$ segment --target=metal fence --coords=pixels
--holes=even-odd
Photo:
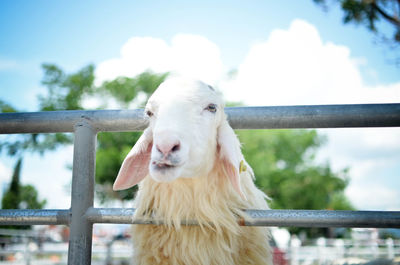
[[[46,224],[61,225],[69,225],[70,229],[68,256],[68,265],[91,264],[92,234],[93,223],[120,223],[131,224],[156,223],[142,220],[133,220],[134,209],[112,208],[93,208],[94,192],[96,138],[98,132],[138,131],[144,129],[147,124],[141,110],[98,110],[94,111],[64,111],[21,113],[0,113],[0,134],[39,133],[74,132],[74,145],[71,202],[71,209],[41,210],[0,210],[0,225],[42,225]],[[243,107],[226,109],[231,126],[236,129],[327,128],[382,127],[400,127],[400,104],[361,104],[355,105],[284,106],[270,107]],[[242,225],[249,226],[354,227],[400,228],[400,212],[388,211],[346,211],[290,210],[245,210],[252,217],[248,220],[237,220]],[[187,222],[192,225],[196,222]]]

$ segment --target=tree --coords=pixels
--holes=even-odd
[[[256,176],[256,185],[272,198],[271,207],[277,209],[325,209],[348,210],[353,208],[344,197],[343,192],[348,183],[347,169],[336,173],[332,171],[328,163],[320,165],[317,165],[314,160],[317,151],[324,141],[323,137],[319,136],[315,130],[254,130],[252,131],[236,131],[243,145],[243,152],[246,159],[253,168]]]
[[[390,44],[393,48],[398,50],[400,47],[400,1],[396,0],[335,0],[334,2],[340,4],[344,14],[343,21],[345,24],[350,23],[354,23],[364,25],[371,31],[379,35],[385,42]],[[327,0],[312,0],[317,4],[324,7],[324,10],[328,8]],[[392,36],[387,37],[384,27],[389,26]],[[396,63],[400,64],[400,58],[398,58]]]
[[[89,65],[84,67],[76,73],[68,75],[63,72],[64,71],[57,66],[52,64],[43,64],[42,67],[44,71],[44,77],[42,80],[42,84],[47,87],[48,92],[47,96],[39,95],[40,111],[67,110],[78,110],[83,109],[82,104],[83,96],[86,94],[90,94],[94,93],[94,88],[93,84],[94,80],[94,65]]]
[[[22,159],[20,158],[15,165],[9,188],[5,193],[2,199],[2,208],[5,209],[19,209],[20,199],[20,173],[21,169]]]
[[[354,210],[354,208],[345,196],[344,191],[349,181],[346,169],[338,172],[333,172],[328,163],[318,165],[315,161],[316,152],[326,140],[314,130],[253,130],[251,131],[236,131],[243,145],[242,147],[243,153],[247,161],[252,167],[256,177],[255,181],[257,186],[263,190],[267,195],[271,197],[270,206],[274,209],[312,209],[319,210],[323,209],[336,210]],[[308,235],[315,237],[321,235],[329,236],[331,231],[327,229],[314,229],[290,228],[291,233],[297,233],[304,230]]]
[[[101,202],[104,202],[108,199],[117,199],[122,201],[132,199],[137,188],[136,186],[126,190],[115,192],[112,190],[112,186],[123,160],[142,133],[137,132],[132,132],[128,133],[124,132],[118,133],[100,133],[98,136],[98,141],[96,157],[96,193]]]
[[[45,205],[47,200],[39,200],[37,190],[31,185],[20,185],[20,177],[22,162],[22,158],[19,158],[14,168],[9,188],[5,193],[2,199],[2,209],[42,209]],[[6,226],[6,228],[21,229],[26,229],[31,226]]]

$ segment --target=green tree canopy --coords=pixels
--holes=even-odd
[[[46,200],[38,200],[38,194],[35,188],[31,185],[20,185],[20,177],[22,162],[22,158],[19,158],[14,168],[9,188],[5,193],[2,199],[2,209],[41,209],[46,205]]]
[[[40,200],[38,194],[37,190],[31,185],[20,185],[20,178],[22,163],[22,158],[19,158],[14,168],[13,173],[9,187],[4,194],[1,203],[2,209],[41,209],[46,205],[46,200]],[[6,228],[21,229],[26,229],[30,226],[5,226]]]
[[[324,142],[323,137],[319,136],[315,130],[254,130],[250,131],[236,131],[243,145],[243,153],[246,159],[253,169],[256,176],[256,185],[261,188],[266,194],[272,198],[271,207],[277,209],[323,209],[350,210],[352,207],[345,197],[343,192],[348,183],[347,169],[336,173],[331,170],[328,163],[320,165],[316,164],[315,159],[316,152]]]
[[[338,172],[333,172],[328,162],[320,164],[316,163],[315,158],[317,151],[326,140],[314,130],[248,130],[244,131],[236,131],[243,145],[242,147],[243,153],[247,161],[252,167],[256,177],[255,181],[257,186],[263,190],[272,199],[269,203],[271,208],[276,209],[312,209],[319,210],[323,209],[336,210],[353,210],[354,208],[345,196],[344,191],[349,181],[348,175],[346,169]],[[288,229],[293,233],[306,232],[309,236],[314,237],[322,235],[329,236],[331,232],[329,229],[313,228],[315,229],[293,228]]]

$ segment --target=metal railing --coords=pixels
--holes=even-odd
[[[91,264],[92,230],[94,223],[113,223],[136,224],[150,223],[161,224],[156,220],[151,221],[133,220],[134,209],[110,208],[93,208],[94,192],[96,139],[98,132],[137,131],[143,130],[147,125],[141,110],[98,110],[94,111],[64,111],[21,113],[0,113],[0,134],[74,132],[74,142],[71,205],[71,209],[47,210],[0,210],[0,225],[40,225],[49,224],[70,226],[70,233],[68,255],[68,264],[72,265]],[[373,127],[400,127],[400,104],[360,104],[354,105],[287,106],[267,107],[248,107],[226,108],[231,126],[235,129],[273,129],[296,128],[328,128]],[[247,220],[237,220],[241,225],[250,226],[348,227],[363,227],[400,228],[400,212],[388,211],[346,211],[290,210],[246,210],[251,217]],[[186,225],[195,225],[195,221],[188,221]]]

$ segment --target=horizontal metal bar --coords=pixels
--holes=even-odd
[[[400,228],[400,211],[337,211],[315,210],[245,210],[249,217],[244,220],[238,220],[239,224],[246,226],[269,226],[292,227],[364,227],[387,228]],[[0,210],[0,225],[38,225],[51,224],[58,225],[62,224],[67,225],[70,223],[70,210]],[[154,220],[134,219],[135,208],[89,208],[85,215],[88,221],[92,223],[140,224],[161,224],[161,222]],[[196,225],[195,220],[182,223],[185,225]]]
[[[244,220],[238,220],[239,224],[246,226],[266,226],[295,227],[365,227],[388,228],[400,228],[400,212],[382,211],[337,211],[315,210],[245,210],[249,217]],[[93,223],[108,223],[131,224],[161,224],[160,221],[155,220],[133,219],[135,209],[115,208],[92,208],[87,211],[86,215],[88,220]],[[182,223],[185,225],[196,225],[195,220]]]
[[[321,105],[299,106],[253,107],[244,107],[226,108],[226,112],[231,126],[235,129],[267,129],[300,128],[329,128],[362,127],[393,127],[400,126],[400,104],[360,104],[356,105]],[[73,132],[75,124],[83,119],[89,122],[98,132],[103,131],[138,131],[142,130],[147,126],[147,122],[143,115],[143,110],[138,109],[136,110],[108,110],[74,111],[35,112],[27,113],[0,113],[0,134],[23,133]]]
[[[134,218],[135,208],[90,208],[86,213],[86,217],[89,222],[96,223],[103,223],[126,224],[150,224],[161,225],[163,222],[153,219],[147,220],[149,219],[142,219]],[[189,220],[181,223],[184,225],[195,225],[199,224],[195,221]]]
[[[136,110],[94,110],[76,111],[72,110],[68,111],[35,112],[5,113],[0,113],[0,134],[23,133],[45,133],[68,132],[74,132],[74,126],[83,120],[84,120],[92,125],[96,131],[138,131],[142,130],[147,126],[147,122],[143,115],[143,110],[138,109]]]
[[[85,215],[88,221],[92,223],[104,223],[127,224],[133,224],[134,222],[133,218],[135,211],[135,209],[131,208],[89,208]]]
[[[296,128],[338,128],[361,127],[396,127],[400,126],[400,104],[357,104],[355,105],[320,105],[298,106],[255,107],[228,108],[227,111],[231,126],[236,129],[273,129]]]
[[[0,225],[63,225],[68,225],[70,222],[70,210],[47,210],[25,209],[24,210],[18,209],[9,210],[5,209],[0,211]]]
[[[246,210],[250,217],[250,220],[244,220],[244,225],[249,226],[261,226],[300,227],[360,227],[383,228],[400,228],[400,211],[342,211],[320,210]]]

